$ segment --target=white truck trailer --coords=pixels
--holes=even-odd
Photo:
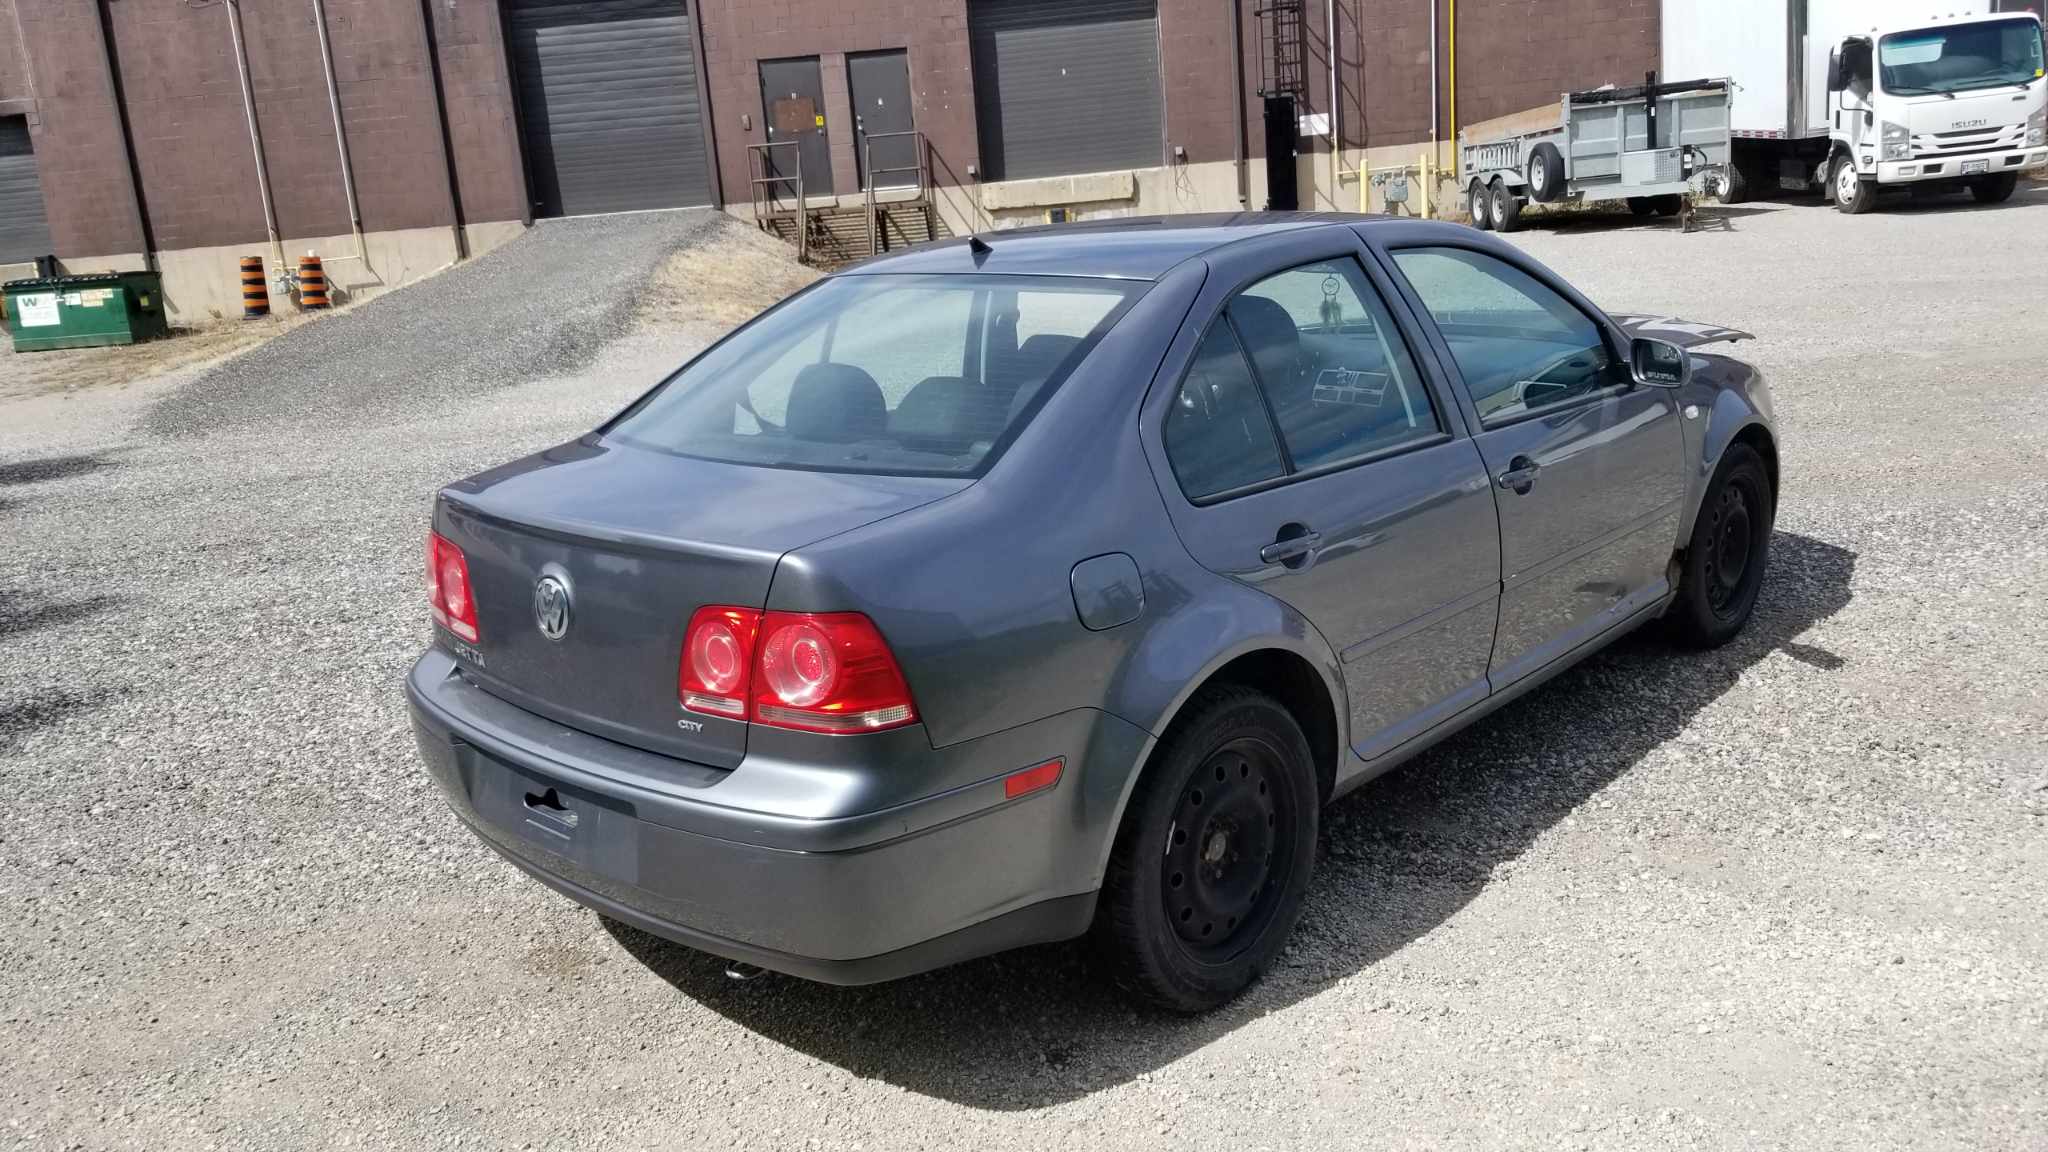
[[[1998,0],[1663,0],[1662,63],[1666,75],[1728,75],[1737,86],[1732,104],[1732,158],[1722,198],[1732,203],[1770,188],[1821,191],[1845,213],[1865,213],[1883,191],[1968,189],[1982,203],[2010,198],[2022,171],[2048,164],[2048,95],[2041,21],[2026,11],[2000,12]]]

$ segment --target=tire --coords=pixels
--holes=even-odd
[[[1503,233],[1509,233],[1517,230],[1523,204],[1498,176],[1492,183],[1490,191],[1492,203],[1490,215],[1494,230]]]
[[[1728,448],[1703,498],[1683,561],[1678,593],[1665,619],[1673,638],[1692,647],[1711,648],[1726,644],[1742,631],[1754,610],[1767,565],[1775,502],[1766,467],[1757,452],[1744,443]]]
[[[1988,177],[1974,182],[1970,185],[1970,192],[1977,202],[1985,204],[1998,204],[2010,200],[2017,187],[2018,174],[2009,172]]]
[[[1853,159],[1846,154],[1837,157],[1830,171],[1829,192],[1839,211],[1851,215],[1864,214],[1874,207],[1877,197],[1875,182],[1862,179],[1857,175]]]
[[[1209,1011],[1236,997],[1267,970],[1293,931],[1313,869],[1320,797],[1309,744],[1292,715],[1273,698],[1250,688],[1222,684],[1204,688],[1170,730],[1133,791],[1112,850],[1090,939],[1101,964],[1116,984],[1141,1002],[1181,1014]]]
[[[1740,163],[1731,158],[1722,175],[1719,203],[1726,205],[1737,205],[1751,200],[1750,182],[1747,174]]]
[[[1646,217],[1652,214],[1654,210],[1654,203],[1651,197],[1629,197],[1626,202],[1631,215],[1638,217]]]
[[[1532,150],[1526,174],[1530,199],[1538,203],[1552,203],[1563,195],[1566,178],[1562,156],[1554,145],[1546,142],[1539,144]]]
[[[1468,213],[1471,219],[1472,226],[1482,231],[1490,230],[1492,226],[1491,217],[1490,195],[1484,185],[1476,181],[1468,188]]]
[[[1683,208],[1683,200],[1680,194],[1667,194],[1651,198],[1651,207],[1656,214],[1663,217],[1674,217],[1680,214]]]

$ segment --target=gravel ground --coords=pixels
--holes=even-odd
[[[546,226],[484,261],[277,341],[206,376],[0,406],[0,782],[0,1112],[19,1147],[1108,1147],[2039,1148],[2048,1124],[2048,627],[2039,590],[2048,573],[2048,395],[2039,382],[2048,289],[2048,189],[1992,211],[1954,203],[1850,219],[1812,206],[1731,209],[1704,235],[1584,218],[1515,238],[1617,310],[1656,310],[1752,330],[1781,402],[1786,489],[1770,579],[1752,631],[1705,657],[1633,639],[1336,807],[1298,939],[1274,975],[1227,1011],[1193,1022],[1135,1014],[1096,987],[1074,948],[1040,948],[878,988],[844,991],[773,977],[732,985],[715,962],[599,920],[515,874],[462,832],[417,768],[397,686],[427,634],[418,558],[431,490],[445,480],[581,431],[702,341],[690,325],[635,323],[629,301],[662,256],[718,268],[724,244],[759,259],[757,237],[689,215]]]

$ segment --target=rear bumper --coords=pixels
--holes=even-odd
[[[491,847],[541,882],[606,915],[706,952],[821,981],[852,984],[891,979],[1007,948],[1076,936],[1088,928],[1122,785],[1147,744],[1144,731],[1095,710],[1072,712],[925,755],[947,761],[939,773],[931,765],[877,764],[874,769],[950,777],[986,766],[976,782],[876,811],[817,816],[728,806],[721,799],[757,795],[740,784],[750,765],[723,774],[671,761],[665,772],[650,754],[548,723],[483,693],[453,674],[452,660],[436,650],[416,664],[407,686],[415,734],[425,765],[458,816]],[[1055,756],[1066,757],[1066,770],[1055,788],[1012,800],[1002,797],[1002,775]]]
[[[1878,177],[1881,185],[1908,184],[1929,181],[1964,179],[2033,169],[2048,164],[2048,147],[1967,156],[1929,156],[1907,161],[1880,163]],[[1964,164],[1983,162],[1986,170],[1964,174]]]

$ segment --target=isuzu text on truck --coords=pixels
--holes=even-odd
[[[1981,202],[1996,203],[2011,197],[2021,172],[2048,164],[2048,96],[2041,20],[2026,12],[1995,12],[1991,3],[1949,0],[1666,0],[1663,9],[1663,62],[1666,75],[1726,75],[1736,83],[1732,120],[1734,141],[1724,198],[1733,203],[1772,185],[1801,191],[1817,187],[1845,213],[1872,209],[1880,192],[1968,190]]]

